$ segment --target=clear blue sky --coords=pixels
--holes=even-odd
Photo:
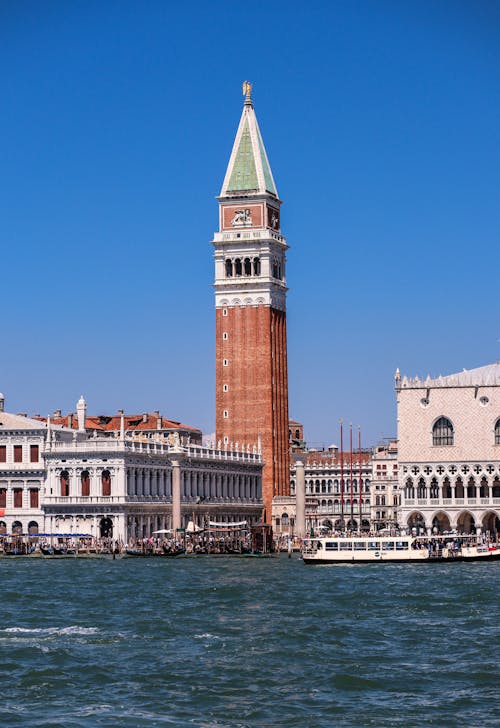
[[[214,427],[214,321],[212,237],[218,222],[216,197],[220,189],[242,107],[241,81],[253,81],[256,111],[283,205],[282,226],[290,246],[287,268],[290,416],[303,422],[311,445],[338,441],[338,418],[362,424],[366,445],[397,432],[393,374],[398,365],[404,374],[439,375],[490,363],[500,358],[499,288],[500,274],[499,167],[500,9],[498,2],[422,1],[272,2],[86,0],[67,2],[5,0],[0,4],[1,172],[0,217],[2,320],[0,382],[8,410],[48,413],[57,408],[72,410],[83,392],[92,413],[158,410],[211,433]]]

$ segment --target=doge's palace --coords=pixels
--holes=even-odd
[[[500,530],[500,362],[447,376],[424,380],[402,376],[398,370],[395,377],[398,415],[399,484],[401,491],[400,523],[403,527],[440,532],[452,530],[468,533],[479,529],[492,532]]]

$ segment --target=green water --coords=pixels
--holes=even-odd
[[[0,565],[2,592],[0,629],[2,706],[0,712],[4,726],[98,726],[165,726],[214,728],[372,726],[500,726],[500,707],[497,699],[500,564],[313,566],[283,556],[278,559],[203,557],[168,560],[124,560],[111,561],[2,559]]]

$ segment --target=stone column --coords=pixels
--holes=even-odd
[[[172,527],[174,532],[181,527],[181,479],[180,460],[176,459],[172,459]]]
[[[295,530],[295,534],[300,538],[304,538],[306,535],[305,508],[305,473],[303,461],[296,461],[296,507]]]

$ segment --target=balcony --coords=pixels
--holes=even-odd
[[[96,504],[123,503],[127,502],[127,498],[124,496],[67,496],[63,497],[61,496],[45,496],[41,505],[59,505],[64,506],[77,504],[80,505],[84,504],[87,505]]]

